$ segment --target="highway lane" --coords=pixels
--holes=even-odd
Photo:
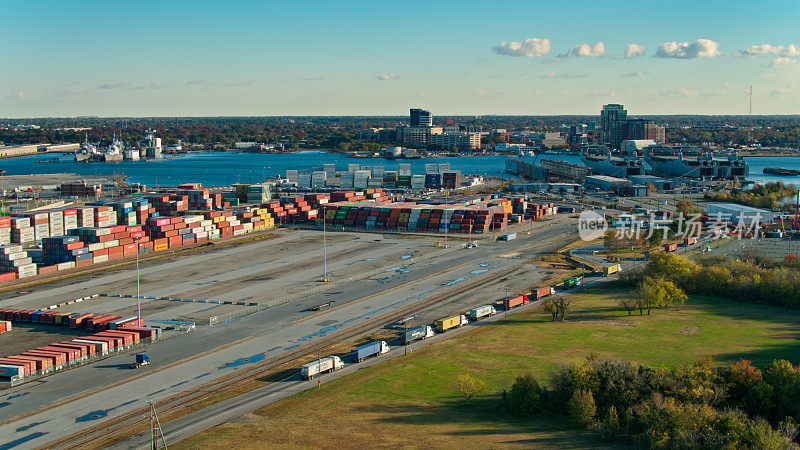
[[[494,258],[493,265],[499,267],[518,262],[512,258],[501,258],[494,255],[526,247],[543,241],[572,227],[569,223],[556,226],[544,227],[533,235],[509,242],[491,244],[474,249],[456,251],[428,261],[409,264],[408,272],[380,281],[376,277],[341,288],[337,293],[327,292],[284,307],[273,308],[218,328],[208,328],[150,346],[148,350],[155,362],[153,369],[188,354],[196,354],[242,338],[250,338],[244,343],[219,351],[172,369],[164,369],[155,380],[147,380],[142,385],[151,389],[137,389],[134,381],[115,389],[114,399],[125,397],[134,399],[149,395],[158,398],[191,386],[193,381],[186,375],[207,377],[208,368],[230,366],[216,371],[223,371],[237,367],[237,362],[270,349],[274,352],[295,345],[291,342],[306,336],[313,336],[332,324],[341,323],[383,307],[429,290],[439,288],[460,278],[471,277],[475,267],[460,267],[483,259]],[[100,364],[79,368],[47,378],[43,385],[51,388],[31,387],[22,385],[5,397],[23,394],[7,402],[3,414],[13,414],[49,403],[72,393],[78,393],[86,389],[85,380],[92,379],[95,386],[126,378],[131,373],[121,367],[129,362],[131,355],[121,355],[104,361]],[[58,408],[0,428],[0,435],[17,436],[16,428],[24,428],[31,423],[53,421],[49,426],[39,425],[35,428],[50,429],[46,438],[35,438],[30,443],[41,442],[92,423],[92,419],[74,423],[58,422],[51,416],[61,414],[76,420],[94,411],[105,411],[101,416],[105,417],[125,411],[127,400],[110,408],[102,395],[89,398],[79,406],[74,402],[69,405],[69,411],[55,412]],[[399,286],[397,290],[376,296],[368,301],[322,313],[309,320],[299,322],[295,320],[308,316],[301,310],[332,298],[343,304],[366,295],[379,294],[394,286]],[[414,284],[414,280],[423,280],[418,284]],[[153,385],[161,388],[154,391]]]

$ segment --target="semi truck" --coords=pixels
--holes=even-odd
[[[516,239],[517,235],[516,233],[510,233],[503,235],[499,236],[498,240],[504,241],[508,241]]]
[[[473,321],[477,321],[481,318],[497,314],[496,313],[496,309],[491,305],[484,305],[479,307],[471,309],[468,314],[468,319]]]
[[[449,329],[456,328],[467,324],[468,320],[465,315],[456,315],[437,320],[435,323],[435,327],[437,332],[443,332]]]
[[[573,288],[579,286],[581,283],[580,277],[574,276],[573,277],[567,278],[563,280],[563,286],[565,290]]]
[[[433,328],[427,325],[422,325],[416,327],[405,330],[400,333],[400,343],[403,345],[407,345],[411,342],[417,340],[422,340],[433,336],[434,334]]]
[[[302,366],[300,372],[301,378],[305,380],[309,380],[322,373],[332,372],[344,367],[344,364],[338,356],[333,355],[316,360]]]
[[[152,364],[148,355],[143,353],[140,353],[135,355],[135,362],[130,365],[131,368],[137,369],[145,365],[147,365]]]
[[[385,341],[374,341],[351,349],[351,358],[353,362],[360,362],[367,357],[376,356],[386,353],[391,349]]]
[[[614,264],[612,265],[603,267],[603,276],[606,277],[618,272],[622,269],[621,268],[619,264]]]

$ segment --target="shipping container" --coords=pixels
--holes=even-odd
[[[437,332],[443,332],[449,329],[456,328],[467,324],[468,322],[466,316],[462,315],[456,315],[454,316],[448,317],[440,319],[435,322],[435,327]]]
[[[23,365],[11,365],[0,363],[0,379],[5,378],[17,379],[21,379],[26,376],[25,369]]]
[[[37,372],[36,365],[35,361],[23,360],[16,360],[5,358],[0,358],[0,364],[7,365],[18,366],[22,367],[26,376],[32,375]]]
[[[110,348],[108,341],[102,340],[94,340],[89,337],[84,339],[73,339],[72,342],[84,343],[88,344],[93,345],[95,349],[95,353],[99,355],[104,355],[110,352],[108,351],[113,351],[113,347]]]
[[[479,307],[474,308],[469,311],[468,316],[469,320],[476,321],[484,317],[485,317],[497,314],[495,308],[491,305],[484,305]]]
[[[351,358],[353,362],[360,362],[364,359],[371,356],[376,356],[388,352],[390,348],[385,341],[376,341],[356,347],[351,350]]]
[[[434,335],[433,329],[427,325],[423,325],[408,329],[407,329],[400,333],[400,342],[402,345],[406,345],[413,341],[418,340],[423,340]]]
[[[612,264],[614,265],[604,266],[603,269],[603,276],[609,276],[620,271],[621,269],[620,265],[618,264]]]
[[[504,299],[503,302],[503,309],[506,311],[522,305],[525,303],[526,297],[521,295],[510,298]]]
[[[329,356],[314,361],[310,363],[303,365],[300,370],[301,378],[309,380],[318,375],[323,373],[332,372],[341,368],[345,365],[338,356]]]
[[[553,294],[553,289],[549,286],[543,286],[536,288],[531,292],[531,296],[532,296],[534,300],[538,300]]]

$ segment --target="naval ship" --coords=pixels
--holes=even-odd
[[[600,175],[604,175],[622,178],[634,175],[645,175],[645,168],[642,159],[633,152],[622,152],[615,156],[610,148],[602,145],[586,145],[579,148],[581,160],[586,166],[590,168],[593,174]]]
[[[716,156],[710,151],[704,151],[698,147],[682,146],[651,145],[644,148],[644,159],[651,166],[654,173],[662,176],[696,178],[705,180],[720,179],[743,179],[749,175],[749,165],[734,150],[724,156]]]

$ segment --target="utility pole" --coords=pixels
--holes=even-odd
[[[159,436],[164,449],[168,449],[165,439],[160,423],[157,416],[155,406],[153,402],[148,402],[150,406],[150,448],[153,450],[158,450],[159,441]]]

